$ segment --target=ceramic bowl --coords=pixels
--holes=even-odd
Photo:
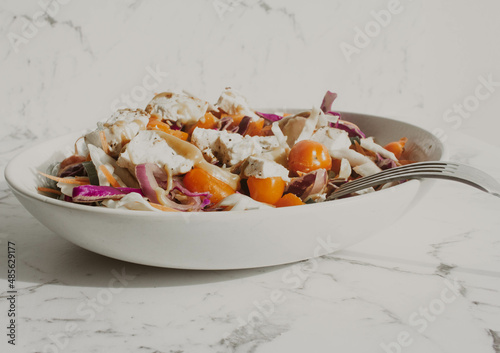
[[[14,194],[25,208],[45,226],[60,236],[81,247],[106,256],[135,263],[164,267],[190,269],[240,269],[276,265],[308,259],[336,251],[363,240],[382,230],[410,209],[433,183],[429,180],[413,180],[376,192],[322,203],[268,210],[198,213],[165,213],[110,209],[70,203],[50,198],[38,193],[36,189],[41,183],[37,170],[44,171],[49,164],[62,159],[64,148],[69,148],[82,133],[78,133],[50,140],[22,152],[9,163],[5,171],[5,177]],[[381,145],[405,136],[409,139],[407,146],[411,159],[422,161],[443,159],[443,145],[434,135],[423,129],[400,121],[368,115],[343,112],[343,118],[356,124],[369,136],[374,136]]]

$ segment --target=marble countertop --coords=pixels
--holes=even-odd
[[[0,311],[4,326],[7,321],[8,302],[6,258],[8,241],[15,242],[17,265],[17,343],[15,347],[7,345],[5,334],[1,345],[13,352],[301,352],[486,352],[500,352],[500,235],[499,199],[470,187],[449,181],[437,181],[432,190],[412,211],[386,229],[359,244],[316,260],[266,268],[228,271],[196,271],[156,268],[128,263],[101,256],[82,249],[53,234],[23,209],[2,181],[1,188],[0,210],[2,281]],[[500,151],[477,140],[457,133],[447,143],[450,159],[467,163],[483,169],[500,179],[500,167],[490,163]],[[0,155],[2,162],[11,157],[12,151]]]
[[[231,86],[241,91],[254,107],[292,108],[318,105],[326,89],[339,93],[335,109],[393,117],[427,128],[443,138],[450,158],[480,168],[500,180],[499,143],[500,46],[490,44],[498,42],[500,4],[495,0],[483,0],[480,5],[466,0],[363,1],[201,0],[189,1],[56,1],[4,1],[0,6],[0,188],[0,352],[123,352],[146,353],[275,352],[466,353],[500,353],[500,200],[468,186],[448,181],[436,181],[432,190],[411,212],[362,243],[313,261],[259,269],[226,271],[192,271],[147,267],[111,259],[86,251],[53,234],[21,207],[8,188],[3,175],[6,164],[18,152],[44,140],[73,131],[90,128],[123,105],[144,107],[154,93],[171,88],[186,89],[213,102],[224,87]],[[8,344],[10,300],[7,262],[9,240],[16,246],[16,346]]]

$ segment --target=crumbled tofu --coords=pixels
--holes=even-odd
[[[338,150],[347,149],[351,146],[351,142],[347,132],[342,130],[331,127],[323,127],[319,129],[312,135],[311,140],[318,142],[324,145],[328,150],[331,155],[333,151]]]
[[[163,120],[167,120],[173,122],[177,122],[183,125],[196,123],[199,119],[203,117],[207,111],[209,104],[205,101],[199,99],[184,93],[163,92],[157,95],[150,101],[146,108],[147,113],[158,115]]]
[[[201,150],[206,160],[211,163],[216,163],[218,160],[213,151],[217,149],[216,145],[219,138],[220,132],[216,130],[199,128],[195,128],[192,134],[191,139],[191,143],[192,143]]]
[[[281,146],[277,146],[279,147],[274,148],[271,150],[263,153],[258,156],[261,157],[261,158],[275,162],[283,166],[287,166],[288,160],[289,148],[285,148]]]
[[[106,122],[102,124],[102,129],[104,131],[109,149],[109,155],[116,157],[127,143],[136,136],[139,131],[146,129],[146,126],[149,120],[149,115],[144,111],[139,109],[135,110],[127,109],[122,109],[115,112]],[[84,136],[87,144],[91,144],[98,147],[102,147],[102,145],[99,133],[101,129],[98,129]]]
[[[216,105],[217,106],[227,113],[231,115],[242,115],[251,117],[253,121],[259,120],[261,118],[255,114],[253,110],[249,107],[245,97],[241,95],[238,91],[228,87],[221,94]]]
[[[146,130],[140,132],[126,147],[119,156],[117,163],[119,166],[128,168],[129,171],[135,175],[135,166],[139,164],[148,163],[155,163],[161,167],[165,168],[172,175],[184,174],[193,168],[194,162],[176,153],[174,149],[170,147],[166,141],[155,131]]]
[[[252,176],[261,179],[269,178],[274,177],[279,177],[288,182],[290,179],[288,175],[289,173],[288,169],[277,163],[266,159],[252,156],[251,156],[246,160],[247,166],[243,169],[243,174],[248,177]]]
[[[278,140],[273,136],[243,136],[237,133],[231,133],[225,130],[221,131],[207,129],[197,128],[192,133],[191,142],[201,150],[207,160],[213,162],[220,162],[229,167],[234,165],[246,159],[250,156],[255,156],[270,151],[278,146]]]

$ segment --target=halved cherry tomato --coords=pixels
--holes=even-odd
[[[260,119],[256,121],[252,121],[249,125],[245,135],[252,136],[257,136],[263,128],[264,127],[265,119],[261,118]]]
[[[217,128],[218,120],[212,113],[208,112],[196,123],[196,124],[189,129],[189,134],[190,136],[196,127],[207,129],[210,129]]]
[[[150,119],[147,125],[147,129],[150,130],[158,130],[172,135],[181,139],[185,141],[187,141],[188,137],[187,133],[179,130],[175,130],[171,129],[169,125],[159,120],[157,120],[157,117],[153,115]]]
[[[284,195],[274,204],[276,207],[285,207],[303,205],[305,204],[299,197],[294,194],[290,193],[288,193]]]
[[[388,144],[384,147],[387,150],[393,153],[397,159],[400,159],[404,150],[405,145],[407,141],[407,137],[403,137],[399,141],[395,141]]]
[[[194,168],[186,174],[183,179],[184,186],[190,191],[199,193],[208,192],[212,195],[211,199],[211,203],[214,204],[218,203],[226,197],[236,192],[235,190],[228,185],[222,181],[216,178],[202,168]]]
[[[222,114],[221,115],[221,120],[227,117],[229,117],[232,119],[232,123],[230,124],[228,128],[231,129],[235,127],[238,127],[240,123],[244,116],[240,114],[232,115],[224,113]]]
[[[276,203],[280,199],[283,194],[286,184],[280,177],[260,178],[252,177],[248,177],[247,183],[249,190],[251,198],[257,201],[272,204]]]
[[[309,140],[304,140],[295,144],[290,151],[288,159],[288,169],[294,173],[300,172],[305,173],[322,168],[329,170],[332,166],[332,161],[327,149],[322,143]]]

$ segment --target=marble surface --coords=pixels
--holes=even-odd
[[[386,115],[427,127],[443,137],[450,159],[476,166],[500,180],[499,106],[500,49],[490,44],[500,31],[497,2],[486,0],[474,5],[466,1],[401,1],[396,9],[386,1],[313,1],[309,2],[269,0],[228,1],[56,1],[51,2],[46,15],[40,13],[46,2],[3,1],[0,7],[0,70],[2,81],[0,88],[0,320],[2,327],[1,352],[362,352],[500,352],[500,200],[463,184],[441,181],[414,209],[387,229],[350,248],[315,260],[275,267],[233,271],[189,271],[146,267],[103,257],[74,246],[46,229],[21,207],[8,188],[2,173],[6,164],[18,151],[55,136],[92,126],[123,104],[143,106],[155,92],[168,88],[185,88],[213,101],[224,86],[234,86],[244,93],[255,107],[308,107],[319,102],[326,89],[338,91],[337,109]],[[8,309],[7,242],[15,242],[17,265],[16,299],[17,329],[16,346],[7,344]],[[373,33],[361,49],[355,46],[358,30]],[[392,10],[387,25],[374,25],[376,15]],[[349,56],[342,51],[342,42],[360,50]]]

